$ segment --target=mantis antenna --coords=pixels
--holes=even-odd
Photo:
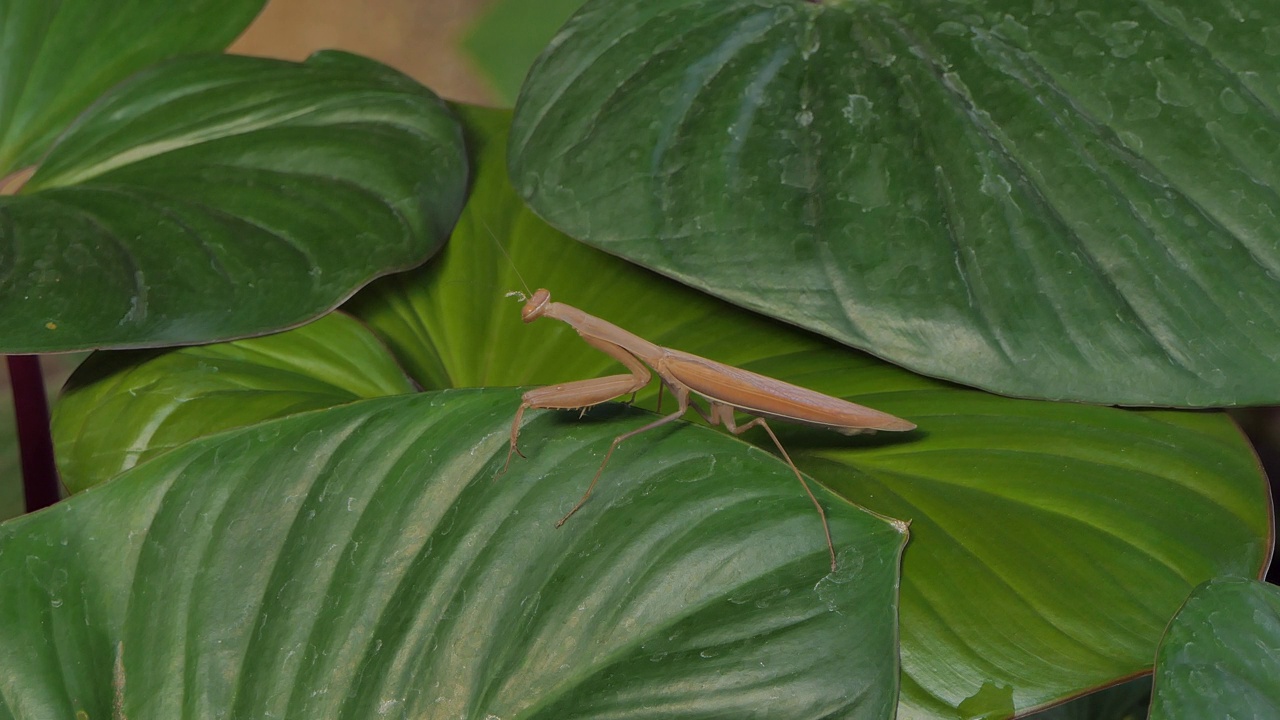
[[[524,293],[516,291],[506,293],[506,297],[517,296],[524,300],[533,295],[532,291],[508,252],[498,239],[495,234],[484,219],[480,217],[480,221],[487,231],[497,247],[507,260],[519,280],[525,291]]]

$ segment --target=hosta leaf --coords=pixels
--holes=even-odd
[[[275,418],[368,398],[412,392],[414,387],[384,347],[364,326],[342,313],[333,313],[305,326],[279,334],[226,343],[169,350],[95,353],[72,377],[54,411],[53,428],[63,483],[73,492],[86,489],[167,450],[206,435]]]
[[[1046,404],[967,393],[944,405],[939,394],[930,404],[947,411],[918,420],[932,435],[912,451],[878,458],[876,476],[845,479],[820,467],[854,459],[848,451],[815,453],[810,471],[843,496],[887,515],[912,520],[913,542],[904,560],[902,603],[905,717],[949,717],[955,710],[1005,717],[1086,688],[1147,671],[1165,624],[1194,585],[1218,574],[1260,575],[1272,543],[1266,485],[1244,439],[1223,415],[1125,411],[1068,404]]]
[[[516,268],[531,285],[648,339],[874,407],[918,423],[913,434],[851,438],[773,423],[799,468],[844,497],[884,515],[911,521],[913,534],[904,559],[901,616],[904,683],[899,718],[1007,717],[1149,670],[1163,627],[1193,586],[1217,574],[1258,575],[1270,548],[1267,486],[1246,441],[1223,414],[1144,411],[1007,399],[920,378],[796,330],[744,313],[570,241],[533,218],[502,183],[502,115],[471,113],[466,119],[482,146],[471,201],[445,251],[419,271],[382,280],[357,296],[350,307],[380,333],[423,386],[546,384],[619,372],[617,365],[558,322],[520,323],[518,302],[500,296],[521,286]],[[770,450],[766,434],[745,436]],[[652,389],[636,404],[653,408]]]
[[[19,196],[0,197],[0,347],[7,352],[169,345],[260,334],[300,323],[326,311],[373,277],[421,262],[444,239],[460,208],[466,172],[459,127],[437,97],[407,78],[374,62],[331,52],[302,64],[222,55],[175,61],[136,76],[103,99],[64,136]]]
[[[1160,647],[1157,662],[1151,716],[1152,720],[1175,720],[1219,717],[1228,718],[1259,718],[1280,716],[1280,587],[1238,578],[1214,579],[1196,588],[1170,625]]]
[[[1142,405],[1205,406],[1280,402],[1280,379],[1270,360],[1280,352],[1280,228],[1275,212],[1280,175],[1280,92],[1273,4],[1260,0],[1218,6],[1184,0],[1155,4],[1007,2],[886,4],[789,0],[593,0],[572,18],[531,71],[516,109],[510,168],[517,188],[538,213],[568,234],[733,302],[796,323],[923,373],[1012,395]]]
[[[1147,718],[1152,684],[1149,676],[1144,676],[1115,686],[1095,692],[1062,705],[1028,716],[1028,720],[1143,720]]]
[[[617,366],[559,322],[520,323],[518,301],[501,297],[522,285],[514,270],[572,304],[655,341],[862,403],[919,423],[915,433],[851,438],[773,423],[800,468],[847,499],[888,516],[912,521],[913,538],[904,558],[902,620],[903,688],[898,717],[1008,717],[1150,670],[1162,629],[1193,586],[1218,574],[1256,575],[1265,561],[1271,540],[1266,487],[1250,449],[1223,414],[1143,411],[1006,399],[921,378],[794,329],[742,312],[568,240],[524,210],[502,176],[504,114],[469,110],[465,112],[478,168],[468,208],[444,253],[419,270],[379,280],[346,306],[379,333],[415,379],[425,387],[554,383],[618,372]],[[525,422],[552,422],[556,432],[572,434],[603,426],[618,434],[627,430],[605,406],[580,419],[573,413],[529,412]],[[663,462],[662,430],[623,442],[618,456]],[[555,462],[525,430],[524,449],[532,462]],[[651,409],[656,399],[652,390],[640,394],[636,404]],[[766,434],[747,434],[746,439],[773,450]],[[508,418],[519,404],[511,394]]]
[[[264,4],[264,0],[188,0],[179,4],[166,0],[139,0],[123,3],[88,0],[60,0],[56,2],[31,2],[27,0],[0,0],[0,61],[5,69],[0,75],[0,178],[19,168],[37,162],[72,119],[111,86],[152,63],[179,54],[221,50],[245,28]]]
[[[0,612],[0,717],[159,717],[212,716],[304,718],[437,717],[569,718],[578,717],[890,717],[896,681],[894,594],[904,530],[825,494],[843,567],[828,576],[825,545],[815,513],[785,466],[722,434],[686,426],[653,439],[654,456],[624,448],[590,503],[560,530],[552,521],[574,502],[618,427],[636,427],[646,419],[635,412],[600,423],[566,424],[546,414],[527,424],[524,438],[531,455],[498,480],[515,391],[463,391],[378,399],[296,416],[190,443],[49,510],[0,525],[0,575],[12,581]]]

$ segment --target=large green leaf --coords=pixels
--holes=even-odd
[[[373,277],[420,263],[445,239],[463,200],[466,166],[459,126],[440,100],[410,79],[372,61],[329,52],[299,64],[251,58],[208,56],[175,61],[133,77],[93,107],[60,141],[19,196],[0,198],[0,349],[7,352],[170,345],[259,334],[303,322],[333,307]]]
[[[1158,653],[1151,716],[1152,720],[1199,720],[1205,718],[1280,718],[1280,587],[1238,578],[1224,578],[1211,581],[1196,588],[1169,627]]]
[[[275,335],[232,342],[170,350],[96,353],[74,374],[55,409],[52,426],[62,480],[71,492],[84,490],[165,451],[199,437],[276,418],[368,398],[413,392],[413,386],[387,351],[364,326],[342,313],[333,313],[305,326]]]
[[[1095,692],[1062,705],[1028,716],[1028,720],[1142,720],[1147,718],[1152,685],[1150,676],[1144,676],[1115,686]]]
[[[127,3],[96,0],[60,0],[53,2],[22,0],[0,0],[0,101],[0,178],[23,166],[37,162],[73,118],[109,88],[132,73],[162,59],[180,54],[220,50],[246,27],[266,0],[135,0]]]
[[[904,530],[823,493],[843,560],[840,572],[827,575],[826,548],[816,515],[786,466],[723,434],[686,426],[652,438],[653,456],[624,447],[592,501],[560,530],[552,522],[574,501],[615,432],[647,421],[636,411],[598,423],[566,423],[544,414],[524,428],[530,457],[498,480],[515,391],[456,391],[371,400],[292,417],[191,443],[56,507],[0,526],[0,575],[8,579],[0,624],[0,717],[266,717],[299,718],[444,717],[484,718],[669,717],[889,718],[896,684],[894,595]]]
[[[801,469],[843,496],[882,514],[911,521],[914,534],[904,559],[901,617],[904,683],[899,718],[1008,716],[1149,670],[1164,625],[1194,585],[1217,574],[1258,575],[1271,541],[1267,488],[1252,452],[1231,421],[1222,414],[1143,411],[1005,399],[920,378],[801,332],[734,309],[568,240],[531,216],[502,181],[502,115],[468,116],[479,151],[471,200],[444,252],[417,272],[384,278],[357,296],[350,307],[380,333],[423,386],[551,383],[617,372],[617,366],[559,323],[521,324],[518,303],[500,296],[521,284],[514,270],[555,296],[652,340],[885,410],[918,423],[921,429],[905,436],[846,439],[823,431],[777,426],[780,437]],[[640,394],[639,406],[653,407],[653,391]],[[767,435],[748,435],[748,439],[770,448]]]
[[[538,213],[569,234],[691,285],[822,333],[923,373],[1013,395],[1143,405],[1206,406],[1280,402],[1280,376],[1271,366],[1280,349],[1280,232],[1274,216],[1280,177],[1280,74],[1275,57],[1274,2],[1252,0],[1228,5],[1183,1],[1136,5],[1105,0],[886,4],[789,0],[592,0],[570,21],[531,71],[516,108],[510,168],[517,187]]]
[[[1258,574],[1271,542],[1266,487],[1251,452],[1231,422],[1221,414],[1141,411],[1006,399],[927,380],[786,326],[737,310],[566,239],[524,209],[503,177],[504,113],[465,111],[476,162],[472,196],[450,243],[436,259],[417,271],[384,278],[356,296],[347,307],[377,331],[414,378],[425,387],[551,383],[617,372],[617,366],[558,322],[520,323],[519,303],[502,295],[522,286],[515,269],[560,298],[661,343],[761,372],[891,412],[921,425],[910,435],[853,438],[777,424],[778,433],[801,469],[848,499],[891,517],[910,520],[915,531],[904,561],[901,615],[904,686],[898,717],[1006,717],[1149,670],[1163,627],[1193,586],[1220,573]],[[615,464],[666,462],[657,432],[625,442]],[[554,433],[575,433],[604,425],[619,433],[629,426],[592,420],[598,409],[581,421],[573,414],[529,412],[535,423],[554,416]],[[158,417],[142,402],[115,415],[116,422],[142,428]],[[532,462],[546,462],[545,447],[526,432],[524,447]],[[653,390],[640,394],[637,405],[652,408]],[[769,449],[767,435],[747,435]]]

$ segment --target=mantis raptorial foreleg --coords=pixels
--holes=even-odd
[[[636,391],[650,381],[647,372],[643,378],[633,375],[618,375],[573,382],[540,388],[526,392],[522,397],[522,403],[512,424],[508,456],[500,475],[508,469],[513,453],[525,457],[518,447],[518,438],[522,416],[527,409],[585,409]]]
[[[518,436],[523,413],[527,409],[585,409],[627,394],[633,394],[647,385],[652,377],[649,369],[635,357],[620,347],[600,338],[583,336],[586,342],[618,360],[630,370],[630,374],[612,376],[576,381],[534,389],[523,394],[521,405],[512,424],[509,451],[501,474],[507,470],[513,453],[525,456],[518,450]]]
[[[836,555],[825,511],[767,422],[766,417],[832,429],[847,435],[878,430],[903,431],[914,429],[916,425],[888,414],[761,375],[676,350],[664,348],[567,304],[551,302],[548,290],[540,289],[526,302],[521,314],[526,323],[543,316],[559,319],[573,327],[586,342],[619,361],[630,370],[630,374],[573,382],[531,390],[524,394],[512,426],[505,472],[513,454],[520,454],[517,444],[522,415],[529,408],[562,409],[587,408],[637,391],[649,382],[652,370],[674,394],[679,409],[644,426],[615,437],[583,497],[555,526],[559,527],[587,501],[617,446],[628,438],[674,421],[692,407],[712,425],[721,424],[736,436],[757,425],[764,427],[819,512],[830,555],[832,572],[836,569]],[[735,410],[759,416],[739,427],[734,417]],[[690,401],[691,392],[708,400],[708,411]]]

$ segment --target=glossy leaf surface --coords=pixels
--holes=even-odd
[[[419,270],[379,280],[346,306],[381,335],[410,374],[424,387],[547,384],[619,372],[615,363],[583,343],[569,327],[549,321],[521,324],[518,301],[502,295],[522,286],[513,269],[566,301],[652,340],[884,410],[920,424],[915,433],[852,438],[774,423],[783,442],[803,471],[846,498],[883,514],[912,522],[913,537],[904,559],[901,613],[904,687],[898,717],[1008,716],[1061,700],[1148,670],[1165,624],[1195,584],[1216,574],[1258,574],[1271,542],[1266,489],[1253,455],[1231,422],[1221,414],[1141,411],[1005,399],[920,378],[813,336],[737,310],[567,240],[523,209],[502,176],[504,114],[466,110],[477,171],[470,204],[444,253]],[[606,422],[611,412],[601,407],[580,421],[574,413],[529,412],[526,419],[552,417],[558,432],[571,433]],[[621,445],[642,463],[661,462],[657,431]],[[524,437],[529,462],[548,461],[540,444]],[[748,434],[744,439],[772,449],[766,434]],[[653,408],[653,390],[639,396],[637,405]]]
[[[1167,620],[1195,584],[1218,573],[1258,574],[1270,549],[1271,533],[1266,484],[1248,445],[1228,418],[1220,414],[1141,411],[1006,399],[920,378],[796,330],[741,312],[565,239],[528,213],[495,178],[501,175],[501,116],[470,115],[469,126],[487,128],[471,202],[444,253],[419,271],[382,280],[357,297],[351,308],[380,332],[423,386],[552,383],[619,372],[615,362],[585,345],[568,326],[552,322],[520,323],[518,302],[501,295],[522,286],[515,269],[533,286],[655,342],[799,384],[906,418],[921,426],[912,434],[851,438],[773,423],[801,469],[848,499],[879,513],[912,522],[912,541],[905,555],[901,612],[904,685],[899,717],[1008,716],[1149,670],[1153,653]],[[747,435],[748,439],[769,449],[767,435]],[[637,402],[653,408],[652,390]]]
[[[233,342],[160,351],[131,351],[95,354],[77,371],[63,393],[52,420],[62,481],[72,493],[84,490],[163,452],[200,437],[270,419],[370,398],[413,392],[413,386],[381,343],[360,323],[343,314],[333,313],[305,326],[279,334]]]
[[[618,427],[637,427],[646,417],[634,412],[600,423],[568,424],[544,415],[526,426],[526,442],[540,451],[495,482],[504,455],[514,391],[459,391],[380,399],[304,414],[191,443],[55,507],[0,526],[0,575],[10,579],[7,601],[0,606],[0,717],[156,717],[213,716],[302,718],[437,717],[891,717],[896,679],[894,594],[904,530],[824,493],[841,552],[842,571],[827,576],[826,546],[815,514],[786,467],[742,443],[705,429],[684,427],[654,439],[655,460],[629,447],[589,505],[558,531],[552,522],[574,501]]]
[[[0,345],[7,352],[171,345],[255,335],[298,324],[327,311],[373,277],[420,263],[443,241],[461,206],[466,170],[459,127],[440,100],[408,78],[369,60],[328,52],[300,64],[243,57],[201,57],[172,62],[136,76],[103,99],[66,134],[17,197],[0,197]]]
[[[925,374],[1012,395],[1135,405],[1207,406],[1280,402],[1280,378],[1270,363],[1280,352],[1280,234],[1275,213],[1280,174],[1280,90],[1274,4],[1259,0],[1229,6],[1180,1],[1135,6],[1110,2],[866,3],[787,0],[593,0],[571,19],[530,73],[517,106],[511,141],[511,174],[519,191],[540,215],[567,234],[742,306],[785,319]]]
[[[1095,692],[1062,705],[1028,716],[1028,720],[1145,720],[1148,716],[1152,684],[1149,675]]]
[[[1157,663],[1151,716],[1152,720],[1186,720],[1217,717],[1260,718],[1280,716],[1280,588],[1265,583],[1237,578],[1221,578],[1197,587],[1171,624],[1160,647]]]
[[[167,0],[136,0],[126,3],[91,0],[60,0],[56,2],[32,2],[28,0],[0,0],[0,95],[0,178],[38,161],[73,118],[116,83],[151,64],[179,54],[220,51],[247,27],[266,0],[187,0],[178,4]]]

